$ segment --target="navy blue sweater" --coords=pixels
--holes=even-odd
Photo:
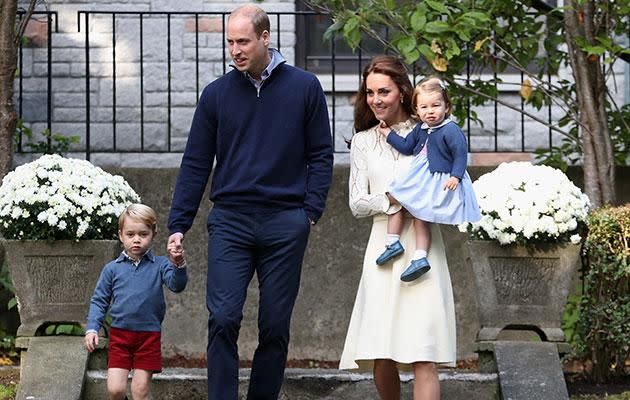
[[[413,130],[405,138],[400,136],[393,131],[387,136],[387,142],[402,154],[411,155],[418,155],[424,146],[428,137],[428,143],[427,156],[429,163],[429,168],[430,172],[444,172],[456,177],[461,180],[466,170],[467,160],[467,143],[464,134],[459,126],[454,121],[448,121],[440,126],[432,129],[431,134],[428,133],[428,129],[423,129],[421,124],[417,124]]]
[[[169,220],[169,232],[186,232],[191,226],[195,216],[215,159],[216,163],[210,191],[210,200],[217,206],[247,209],[254,207],[285,208],[303,207],[312,221],[317,221],[323,212],[327,193],[331,182],[333,157],[329,120],[325,96],[315,75],[283,63],[274,69],[258,91],[242,72],[234,70],[212,82],[204,89],[195,112],[174,193]]]

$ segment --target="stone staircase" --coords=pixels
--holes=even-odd
[[[330,369],[286,369],[285,379],[280,398],[282,400],[378,400],[371,374],[354,373]],[[462,372],[455,370],[441,370],[439,375],[441,384],[441,400],[494,400],[498,398],[499,387],[496,373],[480,373]],[[154,376],[152,394],[154,400],[206,400],[206,369],[170,368]],[[106,370],[88,370],[82,398],[92,400],[106,400]],[[401,398],[412,399],[413,374],[401,374],[402,390]],[[245,399],[249,377],[249,369],[241,369],[239,393],[241,399]]]

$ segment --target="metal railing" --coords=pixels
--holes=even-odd
[[[75,106],[84,108],[84,143],[80,151],[84,151],[88,160],[93,152],[105,153],[109,152],[158,153],[182,152],[181,141],[185,142],[185,134],[173,135],[174,85],[173,65],[180,62],[173,54],[173,38],[182,32],[175,33],[173,22],[178,21],[176,27],[181,30],[182,20],[192,21],[192,28],[188,33],[193,35],[192,44],[194,55],[185,62],[194,64],[194,78],[189,76],[184,79],[195,79],[194,92],[198,99],[202,84],[207,84],[202,78],[205,62],[200,55],[200,50],[207,50],[209,37],[220,35],[222,43],[214,47],[222,53],[213,60],[214,65],[221,64],[220,72],[225,73],[229,61],[226,57],[225,28],[229,12],[170,12],[130,11],[79,11],[77,15],[79,36],[83,41],[76,46],[83,48],[84,75],[73,77],[84,81],[85,104]],[[299,28],[314,22],[321,14],[310,11],[268,12],[273,24],[275,42],[271,45],[282,51],[285,37],[291,39],[292,34],[301,32],[305,37],[295,37],[294,43],[289,42],[289,49],[296,48],[296,64],[306,69],[315,60],[329,63],[329,69],[315,71],[319,76],[330,75],[329,105],[331,109],[331,125],[334,144],[343,141],[337,141],[339,120],[338,115],[338,101],[341,94],[355,92],[360,80],[361,70],[370,57],[359,50],[355,55],[338,54],[334,39],[330,41],[329,55],[311,55],[305,43],[321,39],[308,37],[307,30]],[[119,77],[117,73],[121,63],[119,55],[120,38],[129,33],[117,31],[117,23],[123,21],[135,25],[138,33],[137,37],[138,53],[133,62],[139,69],[137,117],[139,128],[139,145],[131,148],[120,145],[118,116],[125,106],[118,104]],[[149,92],[146,87],[147,73],[145,69],[147,62],[145,43],[148,39],[145,30],[147,23],[161,21],[165,27],[164,67],[166,71],[166,86],[162,92],[166,97],[164,129],[165,142],[162,147],[156,147],[146,135],[147,117],[146,97]],[[99,63],[111,65],[111,75],[99,79],[111,83],[111,100],[107,106],[111,111],[111,145],[107,148],[94,146],[93,117],[92,93],[96,91],[93,85],[96,78],[92,70],[93,51],[109,52],[109,59]],[[45,16],[48,25],[46,86],[47,106],[46,126],[51,132],[54,127],[52,90],[54,77],[51,68],[54,62],[56,48],[53,39],[52,20],[56,21],[54,32],[58,32],[56,12],[38,12]],[[484,151],[526,151],[525,134],[525,116],[521,114],[520,131],[520,143],[503,150],[499,144],[499,112],[498,103],[494,102],[493,114],[494,124],[494,144]],[[21,119],[23,115],[23,46],[19,46],[18,111]],[[339,89],[338,79],[342,76],[355,76],[357,84],[354,88]],[[200,25],[207,17],[219,22],[219,29],[212,31],[200,29]],[[341,74],[337,70],[337,62],[356,62],[355,72],[348,72],[347,67]],[[464,124],[470,147],[473,139],[469,105],[469,118]],[[335,152],[346,152],[345,146],[336,146]],[[552,111],[549,105],[547,115],[548,122],[552,120]],[[548,146],[552,146],[552,134],[549,128]],[[285,31],[284,24],[295,24],[299,29],[293,29],[290,25]],[[17,152],[25,152],[20,139]],[[469,67],[466,74],[467,81],[472,76]],[[102,41],[104,35],[110,39],[109,44]],[[416,81],[416,70],[414,66],[412,72]],[[180,146],[172,145],[175,138]],[[526,107],[521,100],[521,110]],[[351,132],[344,132],[346,137]]]

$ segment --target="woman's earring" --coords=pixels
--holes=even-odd
[[[403,104],[404,102],[404,98],[402,97],[400,97],[400,103]]]

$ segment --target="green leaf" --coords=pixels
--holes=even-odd
[[[418,48],[419,52],[426,58],[430,61],[433,60],[433,59],[435,56],[429,45],[425,44],[421,44]]]
[[[405,57],[414,50],[416,50],[417,44],[416,39],[413,37],[408,37],[410,36],[402,38],[399,42],[398,40],[397,46],[398,48]]]
[[[425,26],[427,21],[426,14],[420,11],[421,10],[417,10],[412,14],[411,19],[411,21],[410,21],[412,29],[417,32],[417,31],[421,31]]]
[[[432,21],[428,23],[427,23],[425,28],[426,32],[433,33],[442,33],[451,30],[451,24],[450,26],[447,22],[439,21]]]
[[[460,17],[465,18],[471,18],[480,22],[488,22],[492,19],[485,13],[484,13],[477,11],[473,11],[469,12],[466,12]]]
[[[419,58],[420,56],[420,52],[416,49],[412,50],[412,51],[405,55],[405,62],[410,65],[415,63]]]
[[[337,33],[344,27],[345,23],[343,20],[337,20],[336,22],[329,26],[326,30],[323,35],[323,41],[330,41],[335,35]]]
[[[432,0],[425,0],[425,3],[432,9],[441,13],[448,14],[450,15],[450,12],[446,6],[441,2],[436,1]]]
[[[359,19],[356,15],[347,20],[343,28],[343,32],[348,44],[353,50],[357,48],[360,42],[360,38]]]
[[[581,49],[586,52],[590,55],[601,55],[605,53],[606,52],[606,48],[601,46],[587,46]]]
[[[464,42],[469,42],[471,39],[471,37],[468,31],[467,30],[459,29],[455,31],[457,32],[456,33],[460,39]]]
[[[7,304],[7,309],[10,310],[17,306],[17,299],[14,297],[10,299]]]

